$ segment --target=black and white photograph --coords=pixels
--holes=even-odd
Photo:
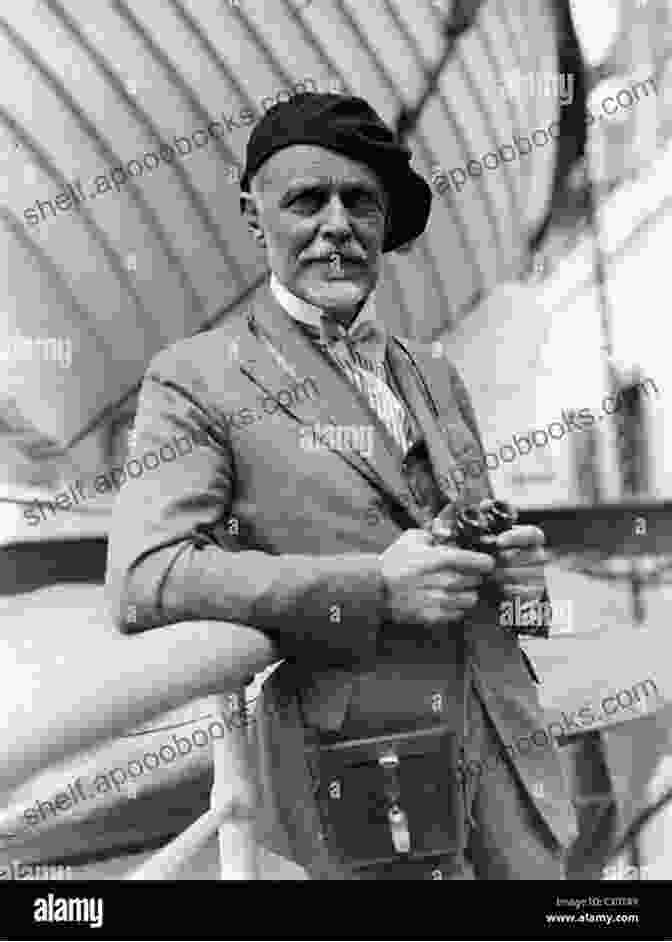
[[[672,883],[672,448],[669,305],[672,266],[672,0],[28,0],[0,3],[0,232],[0,940],[96,932],[100,938],[222,938],[224,933],[316,938],[347,926],[352,938],[422,934],[448,902],[447,938],[511,939],[585,935],[672,939],[665,892]],[[476,889],[417,889],[382,904],[360,886],[352,901],[315,896],[308,881],[505,882],[486,903]],[[218,917],[216,882],[226,882],[227,922]]]

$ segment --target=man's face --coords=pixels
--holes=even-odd
[[[295,295],[325,310],[346,325],[353,319],[376,284],[379,276],[389,199],[377,175],[369,168],[342,155],[317,146],[298,145],[283,149],[270,157],[255,176],[252,186],[253,199],[247,203],[247,217],[256,220],[256,230],[263,232],[269,265],[280,281]]]

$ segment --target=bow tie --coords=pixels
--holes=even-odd
[[[365,361],[369,361],[374,364],[383,364],[387,343],[387,332],[383,326],[372,320],[364,321],[351,330],[347,330],[339,323],[325,315],[321,316],[320,328],[312,327],[309,331],[314,338],[320,343],[336,354],[345,350],[351,354],[356,354]]]

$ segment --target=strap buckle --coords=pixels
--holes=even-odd
[[[397,754],[393,749],[389,749],[379,757],[378,762],[383,771],[384,777],[384,790],[388,805],[387,810],[387,816],[392,840],[395,851],[400,854],[409,854],[411,849],[411,837],[407,815],[400,803],[401,795],[401,785],[399,777],[400,760]]]

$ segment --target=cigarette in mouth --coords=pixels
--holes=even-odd
[[[335,253],[330,256],[330,263],[331,267],[334,272],[340,273],[342,269],[342,263],[341,256],[337,253]]]

